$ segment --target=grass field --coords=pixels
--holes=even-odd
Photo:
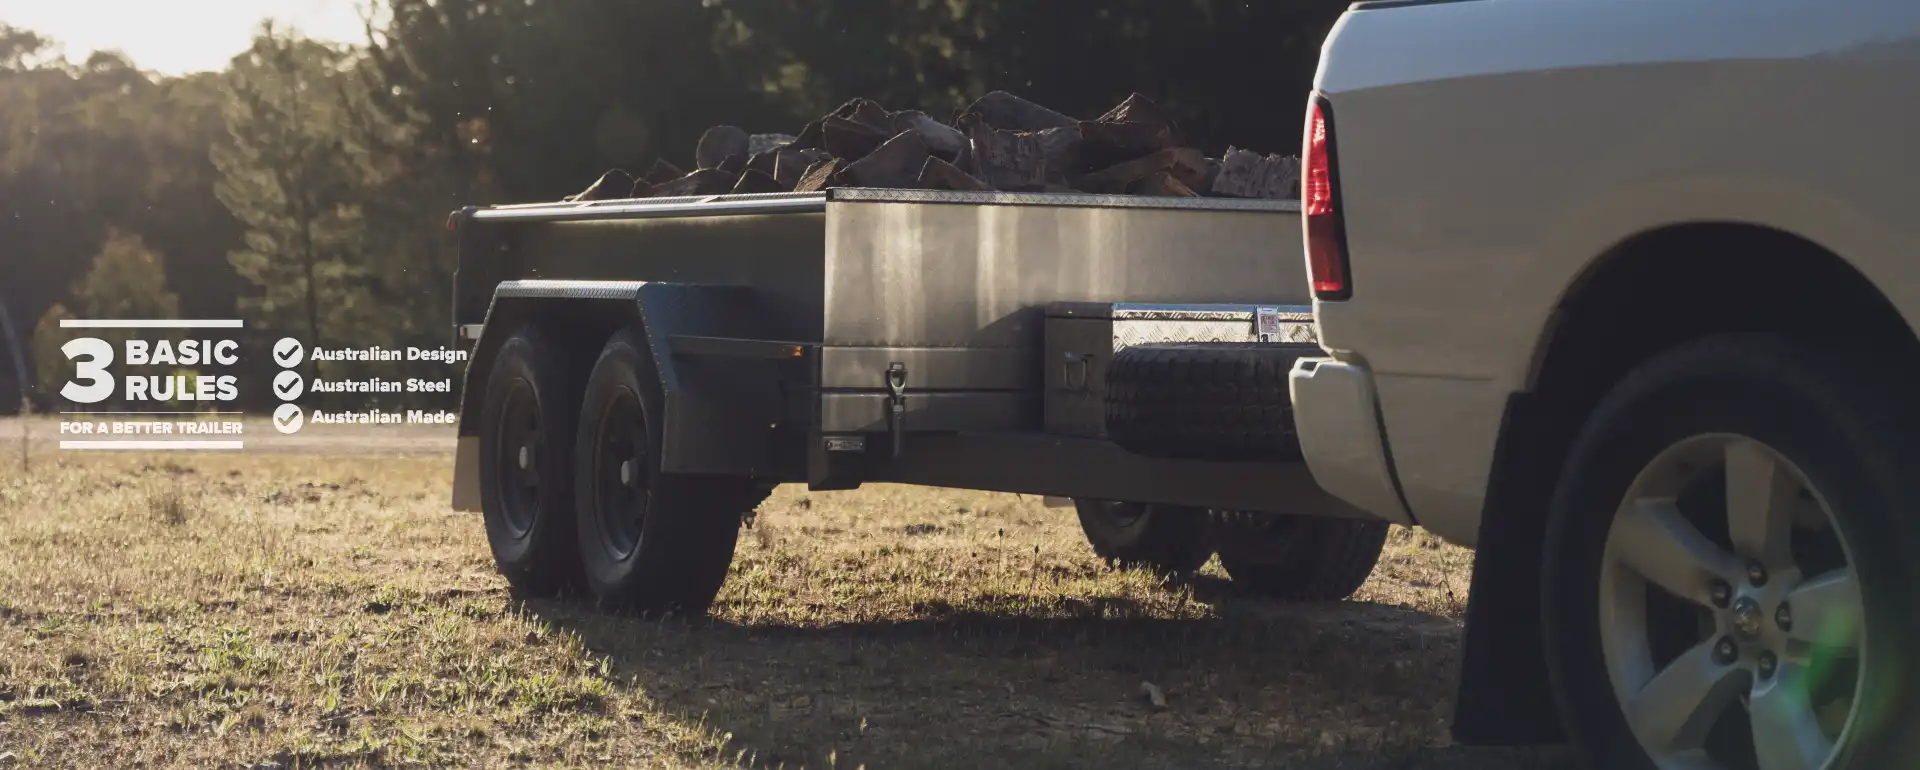
[[[513,601],[493,568],[477,516],[447,510],[451,458],[440,452],[138,456],[39,451],[29,473],[9,447],[0,469],[0,766],[445,766],[1056,767],[1555,768],[1569,766],[1560,754],[1471,751],[1447,746],[1452,679],[1471,556],[1418,531],[1396,530],[1375,576],[1351,603],[1299,608],[1238,595],[1213,565],[1195,581],[1173,584],[1103,566],[1089,553],[1071,513],[1012,495],[882,486],[838,494],[781,488],[742,536],[733,572],[710,619],[640,620],[602,616],[587,599]],[[1149,702],[1143,682],[1164,693],[1164,707]]]

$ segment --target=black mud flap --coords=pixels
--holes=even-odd
[[[1541,548],[1545,531],[1545,512],[1565,449],[1566,432],[1532,408],[1533,396],[1522,393],[1510,399],[1503,421],[1502,439],[1496,449],[1487,502],[1475,552],[1452,733],[1456,743],[1469,746],[1520,746],[1561,744],[1566,740],[1552,695],[1544,657],[1540,598]]]

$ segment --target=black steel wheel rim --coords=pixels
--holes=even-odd
[[[647,454],[647,432],[644,413],[637,392],[622,386],[609,395],[596,428],[595,441],[595,486],[594,505],[606,549],[618,561],[631,556],[639,545],[648,502],[649,486]]]
[[[502,510],[502,521],[515,537],[523,537],[532,529],[540,514],[542,485],[540,461],[545,451],[545,433],[535,392],[526,380],[513,380],[504,398],[497,425],[498,434],[493,458]]]

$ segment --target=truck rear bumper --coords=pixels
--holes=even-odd
[[[1327,358],[1301,359],[1290,374],[1289,389],[1294,408],[1295,427],[1303,455],[1316,483],[1325,491],[1353,505],[1400,524],[1415,524],[1399,492],[1384,439],[1372,376],[1364,367]]]

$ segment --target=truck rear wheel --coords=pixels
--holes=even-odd
[[[1345,600],[1369,578],[1383,549],[1389,528],[1388,522],[1281,514],[1223,511],[1214,513],[1215,539],[1222,565],[1236,584],[1271,598],[1309,602]]]
[[[480,482],[483,520],[496,565],[517,595],[546,595],[578,585],[579,569],[574,549],[572,461],[578,392],[566,362],[539,328],[530,324],[514,332],[500,347],[489,372],[482,409]]]
[[[1853,770],[1904,765],[1912,761],[1920,668],[1908,654],[1920,609],[1912,548],[1916,548],[1913,422],[1903,396],[1877,384],[1884,374],[1785,340],[1731,335],[1686,345],[1642,365],[1605,397],[1575,441],[1550,507],[1542,586],[1546,652],[1551,680],[1567,730],[1599,766],[1624,768],[1687,767]]]
[[[1084,532],[1096,555],[1117,566],[1130,569],[1147,569],[1163,574],[1182,575],[1199,570],[1213,554],[1205,509],[1153,504],[1074,499],[1075,507]]]
[[[743,515],[765,498],[767,492],[747,479],[671,474],[659,472],[663,399],[642,332],[631,329],[616,334],[606,345],[588,381],[579,420],[575,484],[578,514],[578,547],[587,583],[605,609],[643,613],[672,612],[698,614],[706,611],[724,583],[733,555]]]

